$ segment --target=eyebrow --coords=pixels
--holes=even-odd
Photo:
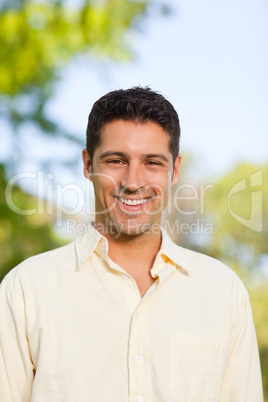
[[[110,156],[114,156],[123,157],[127,158],[128,156],[128,154],[124,152],[108,151],[104,152],[97,158],[100,160]]]
[[[114,151],[105,151],[107,152],[103,152],[98,158],[100,160],[106,158],[106,157],[115,156],[127,158],[129,157],[129,154],[124,152]],[[159,158],[163,160],[168,163],[169,161],[168,157],[164,154],[160,153],[161,154],[145,154],[141,156],[145,159]]]
[[[151,158],[159,158],[167,162],[168,164],[169,160],[168,157],[165,155],[161,153],[162,154],[146,154],[145,157],[150,159]]]

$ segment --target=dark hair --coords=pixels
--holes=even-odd
[[[110,92],[95,102],[89,115],[87,130],[87,150],[92,160],[95,151],[101,142],[100,131],[104,124],[117,120],[134,121],[145,123],[151,121],[161,126],[170,136],[170,140],[169,149],[172,154],[174,163],[179,151],[180,127],[178,115],[171,103],[160,94],[151,90],[149,87],[134,87],[126,90],[122,89]]]

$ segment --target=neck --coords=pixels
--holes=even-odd
[[[121,234],[117,236],[111,233],[101,233],[107,238],[109,246],[109,251],[108,253],[110,258],[124,269],[132,276],[140,275],[149,273],[161,245],[161,231],[159,227],[159,231],[149,230],[147,232],[137,235],[131,235]],[[98,225],[95,226],[98,230]]]
[[[109,257],[129,274],[135,280],[141,296],[142,298],[147,290],[151,287],[155,280],[150,273],[156,256],[161,246],[161,233],[160,228],[157,232],[150,230],[142,234],[133,236],[122,234],[117,237],[109,233],[101,233],[107,237],[109,245],[109,249],[108,253]]]
[[[119,249],[126,250],[130,253],[135,253],[138,258],[137,251],[140,255],[144,250],[148,254],[156,254],[160,248],[161,242],[161,233],[160,229],[158,233],[153,233],[149,231],[139,235],[125,235],[123,234],[118,237],[112,236],[107,236],[108,241],[109,245],[109,250],[114,248]]]

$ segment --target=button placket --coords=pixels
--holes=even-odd
[[[138,311],[134,312],[132,319],[129,343],[129,378],[130,400],[133,401],[145,401],[151,393],[151,384],[150,361],[148,339],[148,330],[146,318],[149,304],[141,302],[138,307]]]

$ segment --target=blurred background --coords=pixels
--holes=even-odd
[[[171,191],[171,201],[163,218],[163,225],[177,243],[220,259],[234,270],[244,280],[250,295],[260,351],[266,402],[268,395],[268,200],[268,78],[267,26],[268,6],[265,0],[248,1],[236,0],[213,1],[209,0],[161,0],[149,1],[127,0],[57,0],[0,0],[0,253],[0,280],[13,267],[29,256],[63,245],[84,232],[86,221],[94,219],[94,192],[82,175],[81,151],[85,144],[85,134],[88,115],[95,100],[111,90],[139,85],[148,86],[167,97],[179,113],[182,131],[181,144],[182,164],[180,181]]]

